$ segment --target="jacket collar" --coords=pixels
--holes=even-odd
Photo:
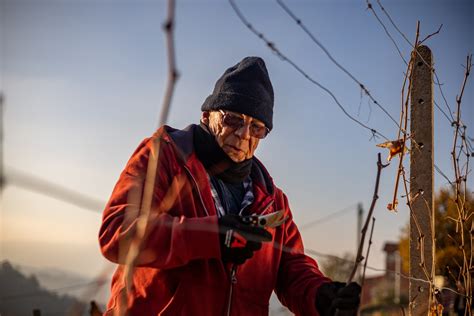
[[[176,129],[166,125],[164,127],[165,132],[169,135],[170,139],[174,144],[181,159],[182,159],[185,164],[189,159],[194,150],[193,141],[193,134],[194,128],[198,126],[192,123],[182,130]]]

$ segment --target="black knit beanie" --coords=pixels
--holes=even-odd
[[[260,120],[271,130],[273,126],[272,121],[273,113],[274,95],[272,85],[263,59],[256,57],[246,57],[240,62],[226,70],[216,83],[212,94],[207,97],[201,108],[202,111],[223,110],[227,110],[247,115]]]

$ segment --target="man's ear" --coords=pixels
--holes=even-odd
[[[201,114],[201,122],[206,125],[209,125],[209,122],[210,112],[206,111],[203,111]]]

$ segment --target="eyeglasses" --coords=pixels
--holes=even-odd
[[[222,117],[222,123],[226,126],[236,130],[246,125],[244,118],[235,114],[234,114],[220,110]],[[251,121],[249,130],[251,136],[261,139],[265,138],[270,131],[266,126],[255,123]]]

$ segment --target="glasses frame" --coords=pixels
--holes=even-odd
[[[237,130],[241,128],[246,125],[245,122],[244,118],[242,117],[237,114],[227,112],[223,110],[219,110],[222,116],[221,118],[222,124],[230,128],[232,128],[235,130]],[[235,127],[225,123],[225,116],[232,116],[241,118],[242,122],[243,123],[238,126],[235,126]],[[250,124],[249,131],[250,135],[253,137],[260,139],[264,139],[270,132],[269,128],[264,125],[263,127],[265,128],[265,134],[261,137],[254,135],[252,131],[252,124]]]

